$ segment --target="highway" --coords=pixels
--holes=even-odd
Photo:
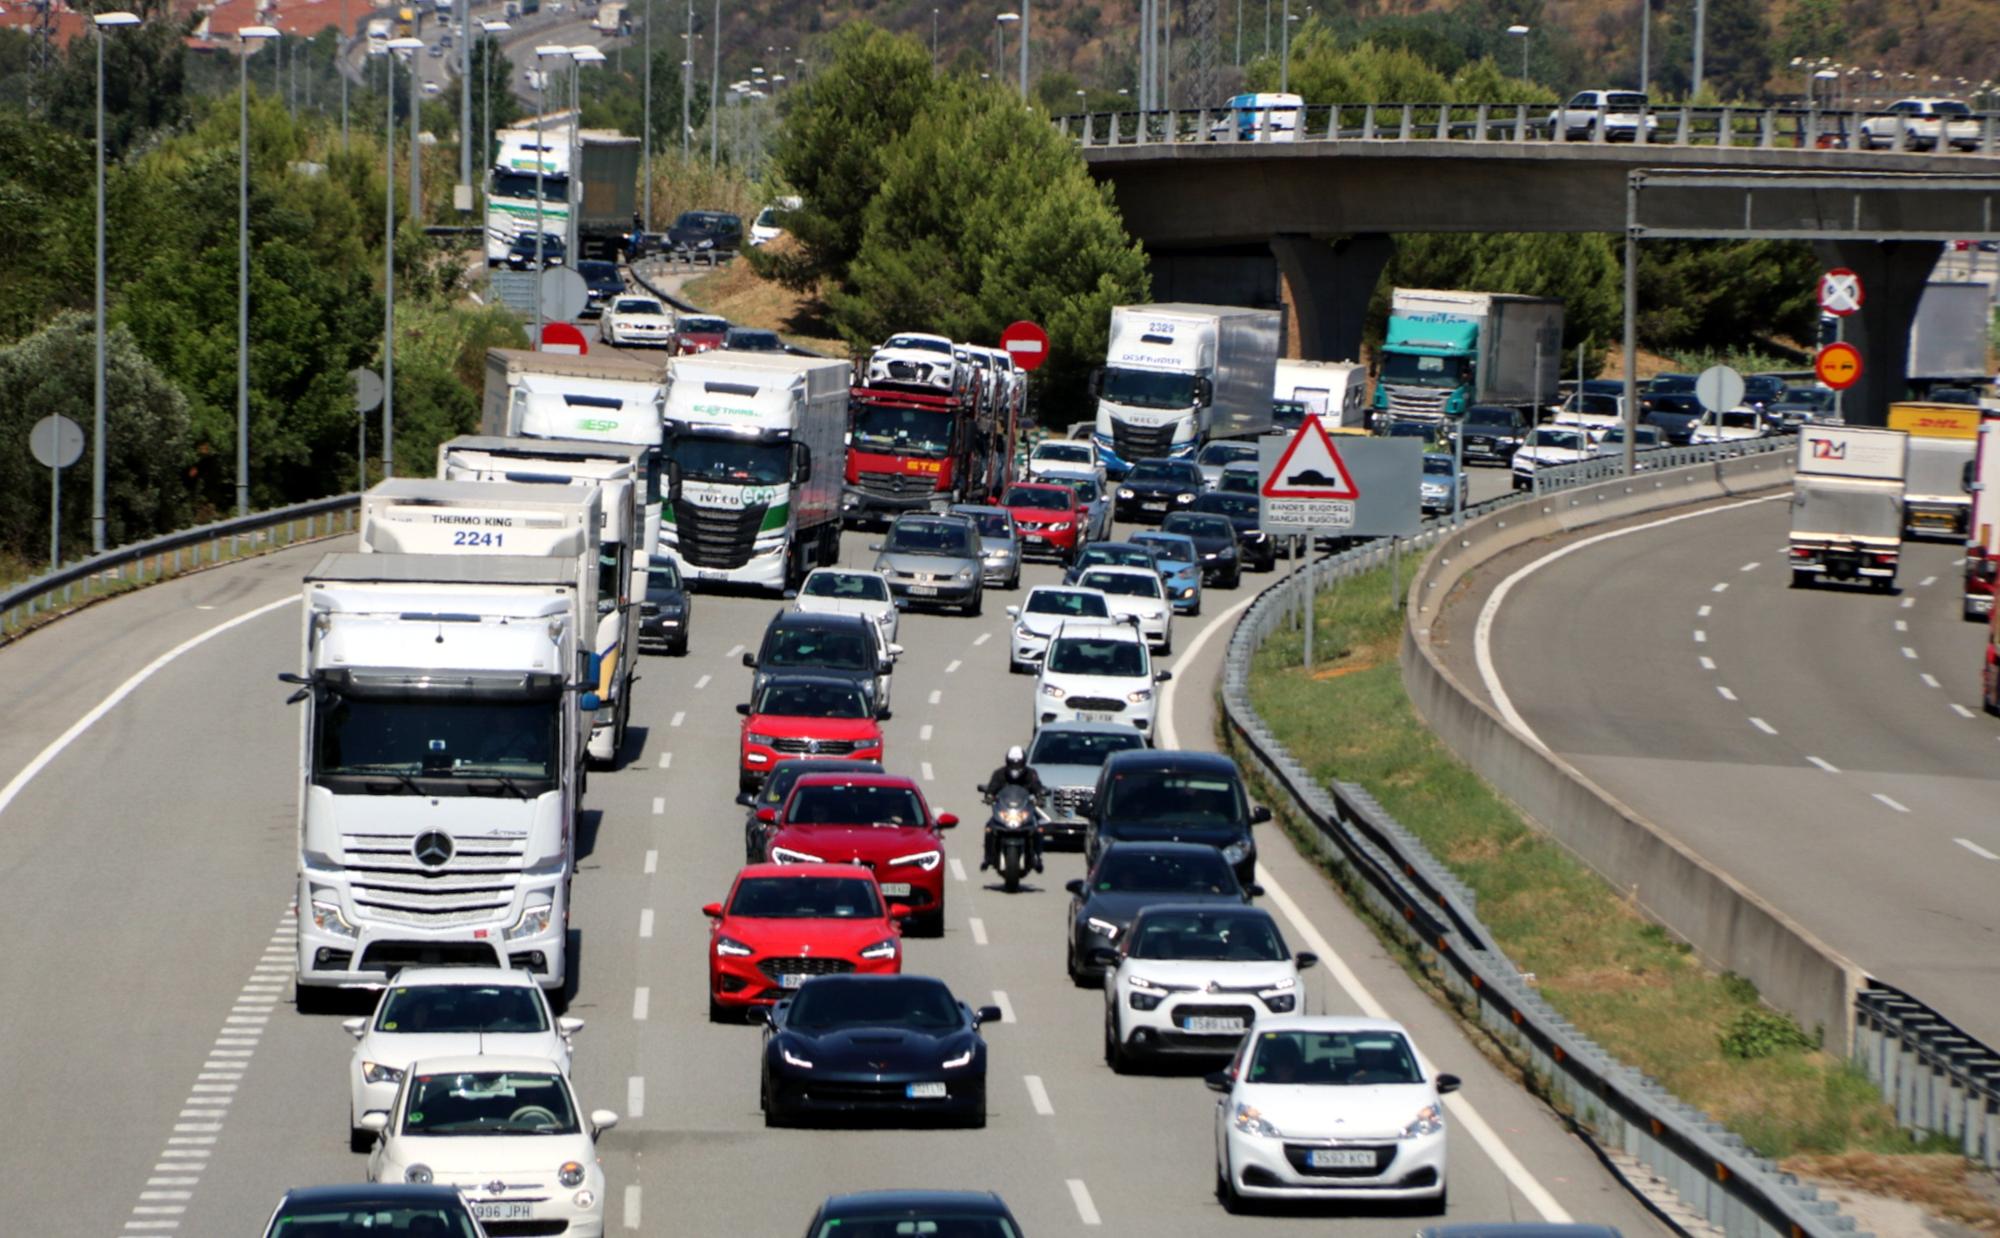
[[[331,542],[173,581],[85,611],[0,651],[0,696],[13,703],[0,736],[0,929],[11,946],[0,971],[14,995],[0,1022],[17,1064],[0,1087],[20,1132],[0,1153],[18,1232],[218,1235],[253,1231],[286,1185],[358,1180],[365,1160],[346,1151],[344,1070],[351,1043],[334,1017],[302,1017],[291,1007],[289,911],[297,792],[298,725],[275,674],[296,666],[298,577]],[[1099,1060],[1100,995],[1072,988],[1062,970],[1063,881],[1082,873],[1079,856],[1059,853],[1029,891],[1006,896],[977,873],[979,806],[973,787],[1026,731],[1031,679],[1006,674],[1004,596],[991,594],[983,618],[907,615],[888,761],[917,776],[937,807],[970,819],[953,837],[946,936],[910,944],[907,968],[945,977],[964,998],[1003,1006],[1009,1020],[992,1028],[991,1123],[984,1132],[868,1129],[764,1131],[755,1104],[756,1029],[706,1022],[701,904],[721,896],[741,859],[741,810],[733,804],[736,714],[749,677],[739,657],[778,603],[761,597],[698,597],[689,655],[645,662],[625,768],[591,779],[577,883],[577,1081],[583,1104],[627,1115],[603,1140],[612,1233],[772,1232],[793,1227],[830,1191],[900,1184],[997,1189],[1032,1233],[1209,1233],[1223,1217],[1210,1195],[1212,1098],[1195,1075],[1117,1078]],[[1663,1232],[1557,1121],[1487,1064],[1278,835],[1266,834],[1262,879],[1296,949],[1319,949],[1329,963],[1307,975],[1314,1010],[1386,1009],[1409,1024],[1432,1061],[1468,1080],[1452,1107],[1452,1218],[1570,1218],[1613,1223],[1632,1236]],[[1250,590],[1212,595],[1203,618],[1182,625],[1163,741],[1206,747],[1223,636]],[[1292,1231],[1322,1221],[1282,1215],[1233,1222],[1245,1234]],[[1412,1219],[1363,1211],[1354,1233],[1406,1235]],[[869,534],[848,534],[845,561],[863,561]],[[88,1165],[93,1189],[78,1190],[68,1170]],[[1052,579],[1053,566],[1033,566],[1027,584]]]
[[[2000,898],[2000,722],[1978,710],[1984,630],[1959,618],[1960,547],[1940,542],[1906,542],[1896,596],[1849,588],[1790,589],[1786,562],[1787,504],[1780,499],[1714,505],[1693,519],[1628,521],[1627,532],[1574,548],[1515,582],[1490,622],[1493,677],[1532,733],[1607,791],[1676,836],[1873,974],[1918,996],[1989,1044],[2000,1040]],[[1488,565],[1449,613],[1452,664],[1469,686],[1483,682],[1474,661],[1474,625],[1497,583],[1582,539],[1575,537],[1534,544]]]

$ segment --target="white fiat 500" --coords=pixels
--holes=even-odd
[[[1460,1087],[1457,1076],[1429,1073],[1400,1024],[1384,1019],[1292,1015],[1260,1019],[1251,1027],[1227,1070],[1208,1076],[1208,1087],[1222,1094],[1215,1110],[1216,1192],[1225,1209],[1237,1211],[1256,1199],[1351,1199],[1428,1201],[1438,1214],[1445,1211],[1447,1194],[1444,1095]]]
[[[358,1040],[350,1061],[350,1140],[354,1151],[365,1152],[375,1143],[375,1132],[362,1127],[360,1119],[368,1110],[389,1110],[409,1063],[417,1059],[492,1053],[552,1059],[567,1074],[571,1063],[571,1039],[585,1024],[579,1017],[554,1018],[544,994],[532,975],[522,970],[496,967],[405,968],[381,994],[373,1016],[346,1020],[343,1026]]]
[[[1293,1014],[1303,1009],[1300,971],[1318,962],[1312,953],[1291,954],[1271,914],[1260,907],[1164,903],[1145,907],[1134,920],[1120,951],[1101,950],[1111,971],[1106,987],[1105,1062],[1120,1074],[1136,1063],[1174,1055],[1224,1056],[1233,1052],[1256,1019],[1271,1014]]]
[[[381,1136],[369,1158],[369,1181],[457,1186],[483,1225],[570,1238],[603,1238],[605,1182],[595,1147],[597,1137],[617,1124],[617,1114],[602,1109],[583,1117],[567,1076],[552,1059],[475,1056],[420,1059],[411,1064],[391,1110],[365,1113],[362,1124]]]

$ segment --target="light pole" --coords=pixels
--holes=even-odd
[[[487,19],[481,22],[482,31],[489,39],[482,56],[485,79],[483,93],[484,112],[482,142],[482,162],[490,160],[493,129],[491,119],[491,89],[492,63],[500,42],[491,36],[510,30],[511,24],[504,20]]]
[[[1652,0],[1639,0],[1640,33],[1639,90],[1643,95],[1649,91],[1650,71],[1650,42],[1651,8]]]
[[[384,356],[384,400],[382,408],[382,475],[385,479],[393,475],[394,330],[394,273],[396,230],[394,199],[394,138],[395,65],[399,53],[413,53],[423,47],[421,40],[406,36],[390,40],[385,45],[386,88],[385,93],[385,299]],[[411,71],[415,77],[418,69],[413,63]]]
[[[570,48],[571,65],[571,151],[568,202],[568,225],[566,231],[567,261],[572,264],[576,261],[579,238],[577,233],[578,217],[576,191],[580,181],[581,114],[580,103],[580,74],[582,65],[603,63],[608,59],[599,48],[589,45],[578,45]]]
[[[536,145],[535,286],[532,299],[535,305],[535,330],[531,340],[531,348],[539,349],[544,325],[540,293],[542,274],[546,270],[543,252],[545,234],[544,217],[545,177],[547,161],[546,143],[543,134],[546,105],[546,87],[550,62],[568,58],[571,49],[561,45],[545,45],[535,48],[537,101],[536,128]]]
[[[1024,105],[1028,102],[1029,43],[1031,20],[1031,0],[1021,0],[1021,25],[1019,45],[1019,92]]]
[[[1289,0],[1284,0],[1280,32],[1281,36],[1280,58],[1281,62],[1281,72],[1280,93],[1287,93],[1289,88],[1289,42],[1290,28],[1293,18],[1289,9]]]
[[[249,360],[248,345],[249,287],[248,206],[249,149],[247,94],[247,61],[250,42],[279,38],[280,32],[271,26],[246,26],[239,30],[239,194],[238,331],[236,471],[236,507],[238,516],[247,516],[250,510],[248,385]]]
[[[470,14],[471,0],[458,0],[456,22],[460,56],[460,182],[457,205],[459,210],[469,212],[473,205],[472,120],[470,70],[471,65]]]
[[[694,66],[690,44],[680,64],[682,83],[682,151],[684,163],[690,158],[691,148],[691,76]]]
[[[932,41],[933,65],[934,73],[938,67],[939,41],[939,10],[936,6],[931,9],[933,20],[933,37]]]
[[[1528,77],[1528,70],[1529,48],[1528,39],[1532,29],[1528,25],[1518,23],[1507,27],[1506,32],[1509,36],[1518,38],[1521,42],[1521,55],[1522,63],[1521,78],[1525,81]]]
[[[1689,94],[1690,102],[1700,93],[1703,83],[1704,71],[1706,0],[1695,0],[1694,9],[1694,24],[1692,58],[1692,80]]]
[[[422,225],[422,197],[420,123],[421,96],[420,87],[422,74],[420,62],[416,58],[416,53],[412,51],[410,59],[410,194],[409,217],[413,224]]]
[[[341,133],[343,151],[347,148],[349,137],[348,110],[348,85],[344,67],[344,52],[342,44],[349,29],[347,0],[341,0],[341,21],[339,34],[334,43],[334,65],[341,88]]]
[[[651,137],[652,72],[651,35],[653,9],[651,0],[646,0],[644,15],[644,39],[643,50],[644,62],[642,96],[642,187],[641,232],[651,229],[652,179],[650,173]],[[636,259],[637,244],[635,240],[633,255]]]
[[[711,130],[710,153],[711,168],[716,165],[719,155],[719,138],[718,111],[720,100],[719,60],[721,38],[720,13],[722,0],[714,0],[714,13],[711,32],[711,91],[709,113],[709,121]]]
[[[105,201],[104,82],[103,49],[106,30],[139,24],[139,16],[123,11],[96,14],[93,19],[96,30],[96,211],[95,236],[95,378],[93,432],[92,551],[101,554],[106,548],[106,455],[107,409],[105,301]]]
[[[996,41],[996,58],[994,76],[997,80],[1003,71],[1005,63],[1004,38],[1006,27],[1020,20],[1020,13],[1009,11],[998,14],[995,19]]]

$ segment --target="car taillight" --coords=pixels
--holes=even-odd
[[[1881,553],[1875,555],[1874,558],[1878,565],[1890,565],[1896,563],[1896,556],[1893,554]]]
[[[1790,551],[1791,557],[1796,558],[1807,558],[1811,557],[1811,552],[1809,548],[1803,547],[1793,547]]]

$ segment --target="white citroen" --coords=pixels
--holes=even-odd
[[[885,652],[896,642],[899,628],[899,612],[885,576],[879,572],[861,569],[820,567],[809,572],[797,591],[794,608],[802,612],[858,614],[870,620],[878,630],[881,646]]]
[[[1031,673],[1045,656],[1049,641],[1063,623],[1078,620],[1110,620],[1112,615],[1105,595],[1099,590],[1068,586],[1035,586],[1020,605],[1010,605],[1006,609],[1013,622],[1009,653],[1010,672]]]
[[[1300,971],[1318,962],[1310,952],[1292,956],[1271,914],[1260,907],[1169,903],[1146,906],[1135,919],[1119,951],[1102,949],[1100,962],[1111,969],[1105,989],[1104,1055],[1108,1066],[1121,1074],[1136,1063],[1169,1056],[1223,1056],[1232,1053],[1254,1022],[1265,1015],[1298,1013],[1303,1007]]]

